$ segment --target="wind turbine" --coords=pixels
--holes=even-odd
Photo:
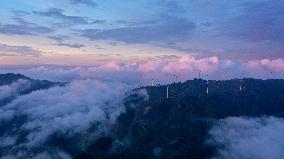
[[[242,71],[242,78],[240,82],[240,87],[239,88],[241,92],[243,88],[242,89],[243,85],[244,75],[245,71]]]
[[[239,86],[240,91],[242,91],[242,87],[243,79],[241,79],[240,84],[240,88]]]
[[[268,74],[267,80],[268,80],[272,79],[273,72],[271,70]]]
[[[206,93],[209,94],[209,87],[208,89],[209,85],[208,74],[207,75],[207,89]]]
[[[168,84],[167,89],[166,97],[169,98],[169,86]]]
[[[154,79],[152,79],[151,86],[154,86]]]
[[[178,83],[178,76],[175,74],[173,74],[173,79],[174,77],[173,81],[174,79],[174,83]]]

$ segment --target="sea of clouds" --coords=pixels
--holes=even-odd
[[[151,85],[152,79],[154,79],[154,84],[162,84],[191,79],[198,77],[200,72],[202,78],[219,79],[241,78],[245,77],[252,78],[284,78],[284,59],[278,59],[272,60],[266,59],[253,61],[249,61],[244,63],[228,60],[221,60],[216,57],[212,57],[201,59],[197,59],[189,55],[185,55],[178,58],[167,60],[160,60],[129,64],[113,62],[98,66],[80,67],[53,66],[7,67],[0,67],[0,73],[20,73],[32,78],[63,82],[69,82],[63,87],[56,86],[45,90],[38,90],[26,95],[17,96],[19,89],[29,87],[30,81],[20,80],[10,85],[0,86],[0,100],[12,96],[15,98],[12,102],[0,107],[0,146],[1,158],[71,158],[69,153],[60,147],[50,146],[54,137],[63,135],[65,139],[77,137],[76,145],[83,149],[86,143],[90,142],[108,131],[117,118],[124,110],[123,100],[126,94],[134,88],[142,86]],[[210,143],[219,147],[218,155],[215,159],[226,158],[238,159],[266,158],[271,154],[274,159],[282,158],[284,149],[283,145],[284,123],[282,119],[272,118],[255,119],[245,118],[228,118],[220,121],[210,132],[211,137]]]
[[[3,126],[8,125],[7,130],[2,130],[0,140],[0,150],[2,147],[2,152],[3,158],[12,156],[18,158],[30,158],[45,154],[46,155],[51,152],[42,152],[45,148],[41,150],[40,147],[44,147],[53,135],[61,135],[67,138],[83,134],[88,131],[93,131],[89,134],[97,136],[108,131],[109,126],[113,124],[120,113],[124,111],[123,98],[126,92],[130,90],[130,86],[120,82],[91,80],[85,79],[87,80],[75,80],[63,87],[56,86],[46,90],[41,90],[35,91],[29,94],[20,96],[8,104],[0,108],[1,115],[0,120],[0,125]],[[53,149],[52,154],[56,153],[58,155],[65,153],[57,149]],[[78,140],[77,144],[81,144],[79,140]],[[14,86],[17,87],[15,84],[11,84]]]
[[[106,80],[110,81],[115,80],[134,85],[151,85],[151,79],[154,79],[155,84],[171,83],[177,80],[180,81],[185,81],[189,79],[198,78],[200,73],[202,78],[217,79],[245,78],[243,77],[252,78],[259,78],[263,79],[272,78],[284,78],[284,59],[280,58],[271,60],[272,59],[265,59],[249,61],[245,62],[221,59],[215,56],[201,59],[197,59],[190,55],[183,55],[183,56],[175,58],[155,60],[139,63],[119,63],[114,61],[98,66],[71,67],[61,66],[32,66],[23,68],[22,66],[16,67],[0,67],[0,73],[14,72],[23,74],[30,77],[38,79],[45,79],[55,81],[71,81],[75,79],[94,79],[106,81]]]
[[[241,117],[230,117],[221,120],[212,128],[209,133],[211,137],[207,142],[218,148],[218,154],[212,159],[277,159],[283,159],[284,155],[284,119],[280,118],[270,117],[255,118]]]
[[[9,85],[6,85],[0,86],[0,101],[7,98],[14,96],[17,96],[19,91],[27,88],[30,87],[30,81],[20,79],[20,80]]]

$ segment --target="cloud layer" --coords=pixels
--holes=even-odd
[[[209,142],[218,148],[218,154],[212,159],[228,159],[226,158],[235,159],[273,159],[282,159],[284,155],[284,139],[283,141],[284,133],[284,120],[280,118],[269,117],[257,118],[230,117],[220,121],[216,126],[211,129],[210,134],[212,137]]]
[[[21,73],[34,78],[47,79],[54,81],[71,81],[74,79],[96,79],[108,81],[112,81],[114,79],[133,85],[151,85],[151,79],[154,79],[156,84],[160,83],[161,84],[177,81],[184,81],[189,79],[198,78],[200,72],[202,78],[217,79],[246,78],[260,78],[264,79],[271,78],[284,78],[284,60],[281,58],[271,60],[269,59],[256,60],[245,62],[240,62],[236,61],[219,59],[219,58],[215,56],[201,59],[197,59],[188,54],[183,56],[168,59],[166,58],[160,58],[159,60],[149,61],[141,63],[126,63],[110,62],[103,65],[86,67],[71,67],[49,66],[43,66],[27,68],[23,69],[14,67],[15,68],[4,68],[0,69],[0,73],[10,72]],[[173,77],[178,76],[178,79]]]
[[[77,16],[73,16],[65,15],[63,10],[55,8],[50,8],[49,10],[45,11],[34,11],[33,14],[40,16],[53,18],[58,19],[63,22],[61,23],[65,25],[84,24],[88,24],[88,18],[84,17]]]
[[[0,56],[39,56],[44,52],[42,52],[38,50],[33,49],[32,47],[24,46],[15,46],[3,44],[0,43]]]
[[[191,36],[190,35],[195,27],[194,23],[186,19],[178,17],[168,16],[162,16],[157,19],[150,22],[143,22],[139,24],[141,25],[105,30],[101,30],[89,29],[83,30],[81,35],[88,38],[92,40],[99,40],[97,39],[109,40],[122,41],[128,43],[151,43],[170,42],[174,42],[184,40]]]
[[[72,3],[70,4],[82,4],[92,7],[97,7],[97,3],[96,3],[92,0],[68,0]]]
[[[8,98],[12,96],[16,96],[19,91],[22,90],[26,89],[26,88],[30,87],[30,83],[31,84],[29,81],[20,79],[16,82],[15,82],[10,85],[4,85],[0,86],[0,101],[6,98]]]
[[[1,116],[0,120],[1,128],[1,141],[0,146],[2,150],[0,155],[8,157],[11,156],[18,158],[35,158],[39,155],[54,157],[53,155],[60,158],[61,155],[69,156],[62,150],[58,149],[55,147],[49,147],[50,142],[52,142],[54,136],[61,136],[60,139],[74,137],[79,138],[75,143],[79,147],[83,148],[83,136],[93,136],[89,138],[85,138],[84,143],[88,143],[88,141],[97,139],[95,137],[107,132],[109,126],[115,122],[117,116],[124,111],[123,101],[124,93],[130,90],[130,86],[124,83],[112,81],[84,80],[75,80],[64,87],[54,87],[47,90],[41,90],[33,92],[30,94],[21,96],[12,102],[0,108]],[[3,125],[7,125],[5,130]]]

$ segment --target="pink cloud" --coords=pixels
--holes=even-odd
[[[274,71],[279,72],[284,71],[284,60],[281,58],[280,58],[273,60],[265,59],[261,61],[262,65],[266,66],[268,68],[272,71]]]
[[[166,59],[162,58],[157,60],[149,61],[142,63],[120,63],[113,61],[100,66],[84,67],[55,67],[47,66],[35,67],[28,69],[22,69],[20,68],[8,71],[4,69],[0,69],[0,73],[11,72],[21,73],[34,78],[45,79],[56,81],[71,81],[75,79],[93,79],[110,81],[115,80],[124,82],[135,85],[150,85],[152,79],[161,84],[175,81],[176,79],[172,77],[176,75],[180,81],[196,78],[201,71],[201,78],[206,78],[207,73],[209,79],[226,79],[247,77],[248,78],[284,78],[284,59],[281,58],[277,59],[265,59],[242,62],[224,59],[219,59],[216,55],[208,58],[198,59],[190,55],[185,55],[177,58]]]

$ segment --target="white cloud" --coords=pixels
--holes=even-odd
[[[20,79],[21,80],[19,80],[15,82],[10,85],[4,85],[0,86],[0,101],[6,98],[8,98],[12,96],[16,96],[20,90],[26,89],[26,88],[30,87],[30,83],[29,81]]]
[[[0,146],[9,147],[13,146],[13,151],[7,153],[7,155],[15,155],[20,152],[23,148],[27,148],[28,152],[39,146],[43,146],[50,138],[54,134],[60,134],[66,137],[71,137],[86,132],[92,127],[92,133],[98,135],[108,131],[109,125],[114,123],[118,115],[124,111],[123,99],[126,92],[130,90],[131,86],[127,84],[117,81],[104,81],[104,82],[96,80],[75,80],[63,87],[54,87],[44,90],[35,91],[27,95],[20,96],[12,102],[0,108],[1,116],[1,122],[13,124],[14,119],[23,117],[16,127],[12,127],[13,135],[12,137],[10,130],[2,136],[1,141],[7,141]],[[16,145],[11,145],[12,141],[22,136],[23,132],[27,132],[25,140]],[[26,158],[25,154],[20,154],[21,157]],[[34,157],[39,154],[35,152]],[[45,153],[41,155],[49,155]]]
[[[210,130],[211,139],[209,141],[212,145],[218,147],[218,155],[212,158],[216,159],[269,159],[283,159],[284,157],[284,119],[271,117],[254,118],[230,117],[220,121],[217,125]]]
[[[33,49],[32,47],[24,46],[13,46],[0,43],[0,57],[3,56],[39,56],[43,53],[41,51]]]
[[[1,141],[0,146],[1,147],[13,146],[16,142],[17,138],[16,138],[12,136],[3,136],[5,137],[1,137],[0,140]]]

